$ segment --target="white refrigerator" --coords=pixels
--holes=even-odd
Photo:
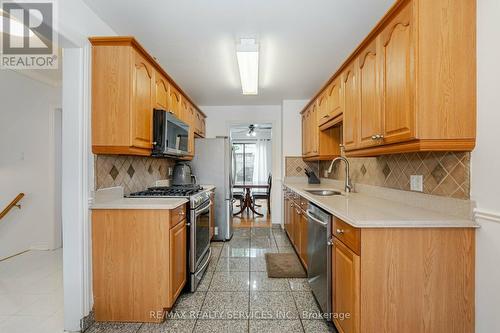
[[[200,138],[195,140],[195,155],[191,163],[193,174],[196,176],[198,184],[209,184],[215,186],[215,205],[214,240],[225,241],[231,239],[233,232],[233,204],[232,191],[233,177],[232,173],[233,163],[233,155],[232,146],[229,138],[225,137],[219,137],[217,138]]]

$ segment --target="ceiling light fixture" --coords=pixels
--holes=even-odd
[[[249,128],[249,130],[246,135],[249,136],[254,136],[254,137],[256,136],[255,127],[254,125],[250,125]]]
[[[259,47],[254,38],[242,38],[237,46],[236,50],[242,89],[243,95],[257,95],[258,93],[259,51]]]

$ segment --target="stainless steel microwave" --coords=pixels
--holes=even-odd
[[[184,156],[188,154],[188,147],[189,125],[188,125],[179,119],[173,114],[164,110],[158,109],[154,109],[153,118],[153,147],[152,156]]]

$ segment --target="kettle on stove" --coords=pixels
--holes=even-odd
[[[186,163],[176,163],[174,167],[173,174],[173,179],[172,183],[174,186],[185,185],[189,185],[196,184],[196,177],[192,175],[192,170],[190,165]]]

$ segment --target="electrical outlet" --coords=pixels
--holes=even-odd
[[[410,178],[410,189],[413,191],[423,192],[423,175],[411,175]]]
[[[214,234],[217,235],[218,235],[218,227],[214,227]]]
[[[172,176],[172,171],[173,173],[172,168],[173,167],[169,167],[168,170],[168,175],[171,176]]]

